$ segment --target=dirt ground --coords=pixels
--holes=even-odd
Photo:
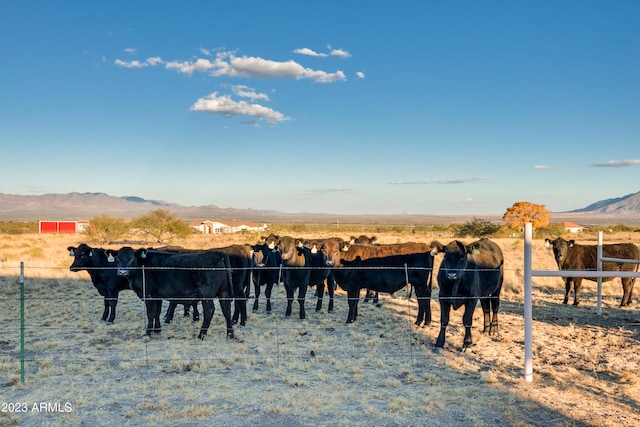
[[[236,340],[226,339],[221,311],[217,309],[206,341],[195,340],[200,323],[180,316],[151,338],[143,338],[146,319],[143,303],[130,291],[122,291],[115,323],[109,326],[100,321],[103,304],[85,272],[71,273],[63,238],[26,242],[14,237],[0,249],[6,260],[0,270],[0,326],[0,425],[157,425],[304,426],[308,425],[347,426],[487,425],[500,426],[640,426],[640,315],[637,297],[631,307],[619,308],[621,289],[619,279],[604,284],[603,316],[596,316],[596,283],[586,281],[580,306],[561,305],[564,291],[559,278],[534,278],[533,305],[533,382],[524,380],[523,259],[521,238],[496,240],[505,254],[505,278],[498,337],[481,334],[481,309],[474,312],[473,347],[461,353],[463,333],[460,311],[453,312],[444,349],[437,354],[432,348],[439,331],[439,309],[435,284],[432,325],[418,328],[413,323],[418,310],[415,298],[407,299],[406,290],[382,297],[382,307],[360,302],[359,319],[353,324],[345,324],[347,309],[345,294],[337,292],[335,313],[314,312],[313,290],[308,295],[306,320],[284,317],[285,298],[283,286],[277,287],[273,314],[265,314],[264,299],[245,327],[236,327]],[[21,384],[18,258],[25,258],[25,383]],[[534,241],[534,269],[556,269],[553,259],[541,241]],[[44,247],[44,256],[31,251],[34,243]]]

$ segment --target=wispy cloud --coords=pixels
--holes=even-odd
[[[489,179],[485,177],[475,177],[473,178],[461,178],[445,180],[428,180],[406,181],[392,181],[388,184],[397,185],[440,185],[461,184],[468,183],[483,182]]]
[[[137,60],[127,61],[116,59],[114,62],[117,66],[125,68],[143,68],[151,66],[155,66],[159,65],[163,63],[162,59],[159,57],[151,57],[142,62]]]
[[[237,96],[254,100],[263,100],[268,101],[269,99],[268,95],[263,93],[258,93],[253,89],[247,86],[243,85],[232,85],[232,90]]]
[[[362,72],[356,72],[357,77],[361,79],[364,79],[365,78],[365,74]]]
[[[621,167],[640,166],[640,159],[630,159],[628,160],[611,160],[606,162],[600,163],[594,163],[589,166],[596,167]]]
[[[334,49],[328,44],[328,53],[318,52],[312,49],[308,48],[299,48],[294,50],[293,52],[299,54],[309,56],[318,57],[322,57],[335,56],[341,58],[350,58],[351,54],[347,51],[343,49]]]
[[[234,101],[230,96],[224,95],[219,95],[215,92],[207,96],[199,99],[191,106],[190,110],[218,114],[225,117],[244,116],[249,116],[259,120],[263,120],[271,124],[290,120],[290,118],[279,112],[267,107],[258,104],[254,104],[243,101]],[[249,124],[256,124],[252,120]]]
[[[548,170],[552,169],[552,166],[546,165],[534,165],[534,169],[541,170]]]
[[[306,194],[317,194],[338,193],[350,193],[354,192],[354,190],[350,188],[346,188],[338,187],[336,188],[313,189],[301,189],[293,190],[297,193]]]
[[[125,48],[124,51],[125,52],[129,54],[133,54],[132,55],[136,53],[137,49],[135,48]]]
[[[316,57],[326,57],[329,55],[325,53],[320,53],[308,48],[299,48],[301,49],[296,49],[292,52],[299,54]]]

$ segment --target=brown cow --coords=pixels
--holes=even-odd
[[[558,238],[554,240],[545,239],[546,246],[553,248],[554,256],[560,270],[597,270],[597,245],[584,245],[578,244],[573,240],[568,241],[562,238]],[[602,245],[604,257],[636,260],[640,259],[639,251],[635,244],[628,243]],[[574,289],[574,300],[573,305],[579,305],[579,295],[583,277],[566,277],[564,278],[566,290],[563,304],[567,304],[572,285]],[[630,263],[602,262],[602,271],[637,271],[639,265]],[[633,287],[636,278],[621,278],[623,290],[623,295],[620,306],[625,306],[631,303]],[[596,277],[584,277],[586,280],[597,281]],[[611,281],[613,277],[604,277],[601,281]]]

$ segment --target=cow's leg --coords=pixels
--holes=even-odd
[[[267,313],[271,313],[272,309],[271,300],[272,291],[274,284],[275,283],[267,283],[265,290],[266,306],[266,311]]]
[[[465,303],[465,310],[463,316],[463,324],[465,328],[465,332],[463,344],[463,351],[467,348],[473,345],[472,334],[472,326],[473,316],[477,303],[477,299],[473,298]]]
[[[197,339],[204,340],[207,333],[215,310],[213,297],[202,298],[203,322]],[[231,322],[230,313],[230,307],[228,312],[229,316],[228,322]],[[229,305],[230,303],[226,298],[225,300]],[[222,300],[219,301],[222,307]]]
[[[254,283],[254,301],[252,309],[253,313],[258,311],[259,303],[260,290],[260,286],[258,283]],[[258,279],[260,278],[258,275]]]
[[[220,307],[226,322],[226,330],[227,338],[235,338],[234,333],[233,327],[233,323],[231,317],[231,303],[230,299],[226,298],[219,298]]]
[[[581,288],[582,282],[582,278],[575,278],[573,279],[574,287],[574,300],[573,305],[575,306],[579,305],[579,296]]]
[[[153,323],[154,325],[153,332],[157,334],[161,333],[161,328],[160,315],[162,310],[162,306],[163,300],[159,299],[155,301],[152,301],[156,303],[155,304],[153,318]]]
[[[480,300],[481,305],[483,313],[483,328],[482,333],[486,333],[490,331],[491,327],[491,313],[492,297],[486,296]]]
[[[373,298],[373,291],[366,289],[365,296],[364,300],[363,298],[363,303],[368,303],[371,298]]]
[[[108,296],[105,296],[104,299],[104,308],[101,320],[104,321],[106,321],[108,317],[110,308],[109,305]]]
[[[302,320],[306,318],[305,306],[305,302],[306,294],[308,287],[307,285],[301,285],[298,290],[298,298],[300,318]]]
[[[145,302],[148,322],[147,326],[146,335],[150,337],[152,333],[160,333],[161,328],[159,322],[158,301],[154,300],[146,300]],[[160,305],[162,302],[160,299]]]
[[[441,325],[439,334],[435,344],[436,349],[443,348],[445,341],[446,329],[449,322],[451,305],[450,300],[440,299],[440,306],[441,310],[440,323]]]
[[[191,305],[193,309],[193,316],[192,318],[194,322],[200,320],[200,314],[198,308],[198,300],[194,300],[191,304]]]
[[[239,300],[237,304],[240,312],[240,325],[245,327],[248,316],[247,313],[247,298],[245,295],[245,297]]]
[[[359,288],[354,292],[348,289],[347,295],[348,301],[348,305],[349,309],[346,323],[352,323],[356,321],[357,315],[357,305],[359,298]]]
[[[324,291],[325,285],[323,280],[321,283],[317,284],[316,289],[317,287],[317,293],[318,295],[316,307],[316,312],[320,311],[322,307]]]
[[[567,304],[568,303],[568,299],[571,291],[572,282],[572,278],[566,278],[565,281],[565,295],[563,300],[563,304]]]
[[[177,306],[177,302],[173,300],[169,300],[169,305],[165,314],[164,320],[165,324],[170,324],[173,318],[175,310]]]
[[[418,303],[418,313],[417,318],[415,324],[419,327],[424,321],[424,326],[430,325],[431,321],[431,309],[430,305],[431,301],[431,296],[430,289],[426,286],[422,287],[415,287],[415,292]]]
[[[109,302],[109,315],[106,323],[110,325],[114,323],[116,312],[116,308],[118,300],[118,294],[117,292],[115,293],[110,293]]]
[[[635,278],[621,278],[623,290],[623,296],[621,301],[620,306],[621,307],[631,304],[632,300],[632,294]]]
[[[292,305],[294,298],[294,291],[290,285],[286,283],[285,282],[285,287],[287,298],[287,305],[286,309],[285,316],[289,317],[291,315],[292,311]]]
[[[329,296],[328,313],[332,313],[334,310],[334,299],[335,287],[335,283],[331,275],[327,278],[326,284],[327,282],[327,288]]]

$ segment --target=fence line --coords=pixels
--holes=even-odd
[[[640,277],[640,272],[622,271],[603,271],[602,263],[606,261],[623,262],[627,263],[640,264],[640,260],[632,260],[613,258],[606,258],[602,256],[602,232],[598,232],[597,257],[597,266],[596,270],[532,270],[532,223],[524,223],[524,312],[525,324],[524,328],[525,342],[525,364],[524,368],[525,380],[532,383],[533,377],[532,348],[532,277],[543,277],[547,276],[558,277],[597,277],[598,290],[597,315],[601,315],[602,285],[602,278],[629,277],[635,278]]]

